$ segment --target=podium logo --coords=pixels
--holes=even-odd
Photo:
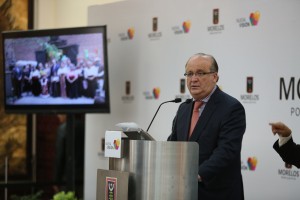
[[[191,25],[191,21],[189,19],[188,21],[184,21],[182,27],[183,27],[184,33],[188,33],[190,29]]]
[[[253,12],[255,13],[250,13],[250,17],[249,18],[252,26],[256,26],[257,25],[260,18],[260,12],[258,11]]]
[[[133,39],[135,33],[135,29],[133,28],[129,28],[127,32],[129,39]]]
[[[255,171],[257,163],[257,158],[255,157],[249,157],[247,161],[247,163],[249,170],[254,171]]]
[[[117,198],[117,178],[113,177],[106,177],[105,194],[106,192],[105,199],[108,200],[116,200]]]
[[[118,139],[116,140],[114,140],[114,147],[117,151],[119,149],[120,145],[120,140]]]

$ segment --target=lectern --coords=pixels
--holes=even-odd
[[[197,178],[198,174],[198,158],[199,154],[198,144],[195,142],[169,142],[145,140],[135,140],[128,138],[122,138],[121,144],[122,148],[122,154],[121,158],[109,158],[109,168],[108,173],[112,176],[110,172],[112,172],[128,174],[128,185],[124,184],[118,186],[118,188],[125,189],[129,189],[124,194],[128,194],[127,199],[134,200],[198,200],[198,182]],[[104,180],[104,177],[100,177],[98,173],[97,196],[97,200],[108,199],[106,195],[105,199],[100,191],[104,191],[100,187],[99,179]],[[125,199],[127,198],[118,196],[117,199]]]

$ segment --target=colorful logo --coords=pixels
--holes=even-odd
[[[250,17],[250,21],[252,26],[256,26],[257,25],[260,18],[260,12],[258,11],[253,12],[255,13],[251,13],[249,19]]]
[[[129,39],[133,39],[135,32],[134,28],[129,28],[127,32]]]
[[[114,140],[114,146],[116,150],[118,150],[120,146],[120,140],[118,139],[116,140]]]
[[[153,95],[155,99],[158,99],[159,97],[160,92],[160,88],[154,88],[153,91]]]
[[[257,158],[255,157],[249,157],[247,161],[248,167],[251,171],[254,171],[256,168],[257,162]]]
[[[160,94],[160,89],[161,88],[157,87],[155,88],[154,88],[151,90],[143,92],[144,95],[146,99],[151,100],[158,99]]]
[[[191,26],[191,22],[189,19],[188,21],[184,21],[182,25],[184,32],[187,33],[189,32]]]

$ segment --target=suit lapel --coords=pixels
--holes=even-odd
[[[183,126],[181,130],[183,130],[183,133],[185,134],[179,134],[179,136],[183,137],[178,139],[181,141],[186,141],[188,140],[189,128],[190,126],[192,113],[193,107],[194,102],[193,102],[189,104],[188,104],[186,108],[186,112],[184,112],[183,116],[182,114],[182,119],[186,119],[186,123],[182,123]]]
[[[214,112],[216,111],[217,107],[217,100],[218,102],[217,94],[220,92],[218,88],[217,88],[215,92],[214,92],[205,106],[205,107],[198,121],[192,134],[192,135],[189,140],[192,141],[197,141],[201,135],[201,134],[209,121]]]

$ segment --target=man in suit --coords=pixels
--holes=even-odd
[[[168,138],[169,141],[188,141],[197,142],[199,146],[198,190],[198,199],[205,200],[244,200],[243,183],[241,172],[241,153],[242,141],[246,126],[245,111],[241,103],[237,100],[219,89],[217,82],[219,78],[218,73],[218,65],[213,56],[201,53],[192,56],[187,62],[185,68],[185,75],[187,78],[187,86],[193,99],[185,102],[180,105],[173,121],[172,133]],[[196,124],[193,130],[191,126],[194,111],[196,114]],[[199,103],[200,102],[200,108],[194,109]]]
[[[290,128],[283,123],[281,122],[277,122],[275,123],[270,123],[273,134],[276,135],[276,133],[279,137],[279,139],[274,143],[273,147],[278,154],[279,154],[283,161],[284,161],[288,164],[294,165],[298,168],[300,168],[300,145],[297,145],[293,140]]]

